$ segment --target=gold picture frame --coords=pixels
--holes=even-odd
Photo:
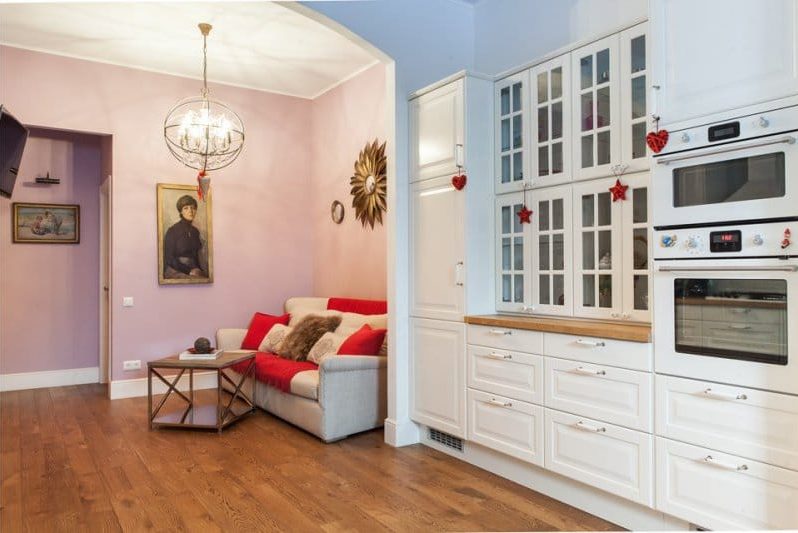
[[[376,222],[383,223],[382,214],[387,210],[387,178],[386,174],[387,160],[385,153],[386,142],[380,144],[376,138],[371,144],[367,142],[354,164],[354,173],[350,180],[352,200],[352,205],[355,209],[355,218],[361,221],[363,227],[369,226],[373,229]]]
[[[199,199],[196,186],[188,185],[157,183],[157,190],[158,275],[159,285],[183,284],[202,284],[213,283],[212,195],[208,193],[203,200]]]
[[[80,244],[80,206],[75,204],[61,204],[27,203],[13,202],[12,207],[12,243],[60,244]]]

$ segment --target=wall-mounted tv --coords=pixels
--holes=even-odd
[[[10,198],[17,178],[20,163],[28,135],[28,129],[12,116],[4,106],[0,103],[0,196]]]

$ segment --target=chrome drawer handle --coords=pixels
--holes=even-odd
[[[581,366],[573,369],[570,371],[573,373],[596,376],[602,376],[606,375],[606,371],[602,370],[592,370]]]
[[[509,354],[501,354],[493,352],[482,356],[484,357],[492,359],[501,360],[511,360],[513,355]]]
[[[730,401],[741,400],[747,400],[748,398],[746,394],[734,394],[715,392],[710,387],[701,392],[701,394],[709,398],[720,400]]]
[[[512,403],[510,402],[503,402],[492,398],[492,399],[488,400],[484,400],[484,403],[495,406],[500,407],[507,408],[512,407]]]
[[[736,465],[719,461],[711,456],[712,455],[707,455],[702,461],[707,464],[720,468],[733,471],[747,471],[749,467],[745,464]]]
[[[580,430],[585,431],[597,433],[602,433],[606,432],[606,427],[599,427],[587,424],[582,421],[580,421],[576,423],[575,422],[574,427]]]
[[[577,344],[594,347],[603,347],[607,344],[603,341],[593,341],[581,339],[578,339],[576,342]]]
[[[493,335],[512,335],[512,331],[510,330],[491,329],[490,328],[489,333]]]

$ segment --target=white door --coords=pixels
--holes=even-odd
[[[652,290],[651,259],[652,255],[650,218],[648,208],[649,204],[650,178],[649,172],[621,176],[621,182],[629,187],[626,192],[626,199],[621,202],[621,228],[622,253],[621,257],[622,315],[623,319],[641,322],[651,322],[651,300]]]
[[[526,311],[531,301],[531,285],[530,281],[531,265],[526,264],[531,260],[528,253],[531,239],[531,224],[521,222],[519,215],[524,206],[524,193],[520,192],[496,196],[496,311],[519,312]]]
[[[650,47],[647,35],[648,23],[642,23],[620,33],[620,75],[621,115],[620,125],[621,149],[621,163],[625,172],[648,170],[650,166],[650,159],[646,142],[647,131],[654,129],[648,111],[648,98],[651,86],[651,77],[649,71],[650,59]]]
[[[461,321],[465,311],[464,299],[465,265],[464,207],[466,190],[458,191],[452,186],[451,178],[447,176],[411,184],[411,243],[411,316]]]
[[[458,165],[463,166],[464,134],[464,81],[459,79],[410,101],[411,170],[410,181],[422,180],[445,174],[451,176],[457,173]]]
[[[529,144],[528,125],[528,97],[529,71],[524,71],[497,82],[495,86],[495,177],[496,175],[495,188],[497,194],[521,190],[528,181],[529,165],[526,148]]]
[[[466,401],[465,370],[465,324],[461,323],[413,318],[410,325],[410,369],[412,389],[411,400],[411,413],[414,421],[465,439],[465,407]]]
[[[571,144],[570,53],[534,67],[531,71],[531,92],[532,124],[530,157],[532,161],[532,187],[542,187],[571,181],[571,159],[570,148]]]
[[[664,126],[721,112],[798,94],[798,3],[793,0],[652,0],[650,8],[651,24],[653,37],[655,73],[654,84],[660,86],[657,110]]]
[[[572,315],[572,242],[571,185],[562,185],[555,187],[535,190],[531,193],[533,214],[531,215],[532,225],[532,292],[533,312],[543,314]]]

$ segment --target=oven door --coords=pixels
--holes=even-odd
[[[798,189],[795,178],[798,174],[798,145],[794,134],[781,134],[776,136],[713,146],[687,152],[664,155],[656,158],[653,184],[654,214],[653,221],[655,228],[734,221],[794,217],[798,216]]]
[[[771,259],[722,260],[702,260],[658,262],[654,278],[655,329],[654,334],[656,372],[665,374],[798,394],[798,267],[798,261]]]

